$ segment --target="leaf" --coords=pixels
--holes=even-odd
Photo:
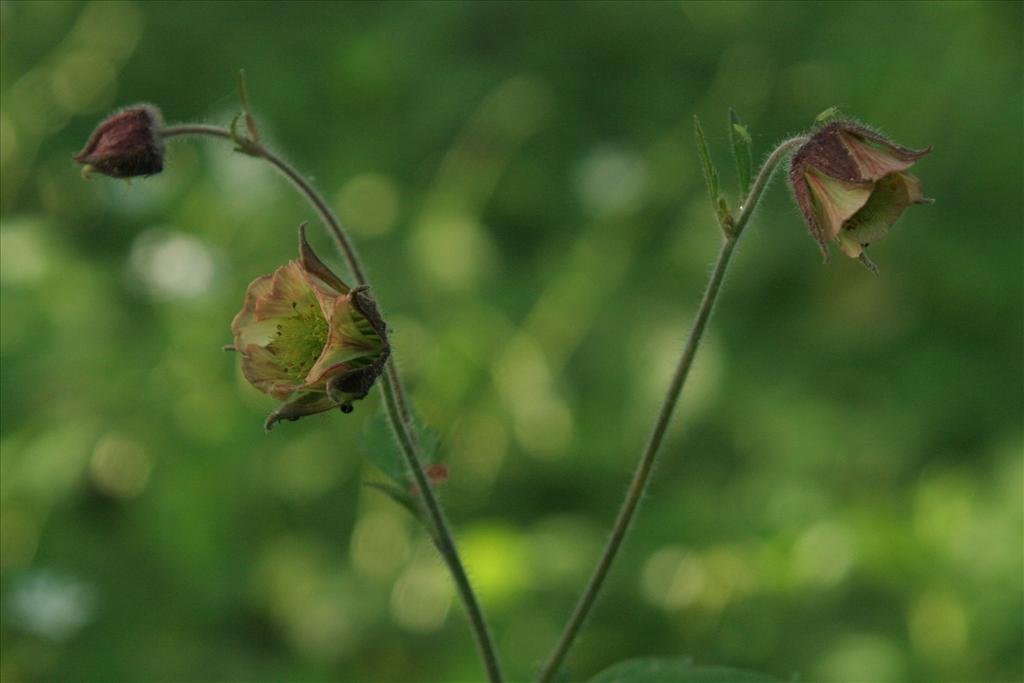
[[[255,142],[260,142],[260,136],[257,130],[254,119],[252,115],[249,103],[246,79],[244,69],[239,69],[239,94],[244,114],[244,118],[250,139]]]
[[[364,452],[371,463],[392,480],[400,485],[407,486],[408,479],[405,459],[396,441],[387,415],[382,411],[368,418],[365,424],[362,443]]]
[[[407,468],[405,457],[395,438],[388,415],[382,410],[366,420],[362,441],[363,449],[370,462],[401,487],[408,487],[411,481]],[[440,452],[440,441],[434,429],[424,426],[413,414],[414,437],[417,441],[422,462],[425,467],[438,461]]]
[[[261,156],[253,147],[253,142],[239,134],[238,129],[238,121],[244,114],[237,114],[231,121],[229,128],[231,138],[235,145],[234,151],[255,157]]]
[[[372,481],[374,482],[364,482],[365,486],[379,491],[387,496],[410,512],[416,518],[423,522],[423,514],[416,500],[412,494],[389,482]]]
[[[736,164],[740,187],[741,197],[746,198],[749,192],[752,175],[752,139],[746,127],[742,125],[735,111],[731,107],[729,111],[730,133],[734,158]]]
[[[719,203],[719,182],[717,172],[711,160],[705,136],[698,117],[695,113],[694,122],[695,136],[697,140],[698,149],[701,157],[704,175],[712,205],[717,215]]]
[[[776,679],[760,673],[718,666],[694,666],[691,659],[683,657],[642,657],[623,661],[612,666],[592,678],[589,683],[778,683]]]

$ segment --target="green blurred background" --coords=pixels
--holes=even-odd
[[[236,73],[244,66],[263,134],[324,191],[356,238],[393,332],[397,356],[419,412],[440,432],[451,476],[441,492],[513,680],[526,680],[549,650],[600,550],[700,296],[718,241],[694,149],[690,117],[700,114],[727,187],[733,189],[725,115],[731,105],[751,127],[758,157],[834,104],[910,146],[936,148],[915,170],[935,205],[913,208],[873,252],[881,277],[839,255],[823,266],[782,181],[773,186],[743,241],[633,534],[566,669],[575,681],[631,655],[682,655],[808,681],[1017,681],[1022,677],[1022,70],[1021,3],[402,4],[2,2],[2,446],[0,502],[2,681],[472,681],[482,676],[463,614],[436,553],[404,511],[362,483],[381,477],[364,456],[366,423],[380,410],[376,392],[349,417],[335,413],[262,432],[272,401],[244,383],[235,357],[221,352],[247,283],[294,256],[296,224],[316,217],[270,168],[215,141],[174,141],[164,174],[141,181],[82,180],[70,159],[109,110],[139,101],[156,102],[169,120],[226,124],[237,110]],[[318,223],[313,243],[341,269]]]

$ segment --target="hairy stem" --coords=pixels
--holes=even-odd
[[[431,534],[448,567],[467,613],[489,681],[500,683],[502,678],[496,647],[481,608],[461,560],[451,531],[438,498],[423,467],[403,387],[392,355],[387,362],[382,379],[382,390],[390,422],[422,498],[433,529]],[[358,285],[369,285],[364,269],[352,243],[336,216],[316,189],[292,166],[257,140],[250,138],[245,141],[245,153],[265,159],[285,176],[293,186],[315,209],[332,236]],[[163,138],[194,135],[233,139],[231,129],[198,123],[167,127],[160,131]]]
[[[764,163],[730,230],[726,234],[696,317],[643,451],[605,547],[596,567],[557,644],[538,677],[538,683],[548,683],[556,674],[597,598],[625,538],[650,479],[663,438],[693,362],[698,347],[719,292],[736,243],[756,206],[774,170],[789,151],[803,142],[806,138],[793,138],[780,144]]]

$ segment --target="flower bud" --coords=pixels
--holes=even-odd
[[[243,307],[232,322],[234,349],[241,353],[243,374],[253,386],[285,403],[268,417],[266,424],[268,430],[279,420],[292,420],[338,407],[343,412],[352,412],[352,402],[364,398],[383,369],[390,352],[386,328],[366,287],[351,289],[324,265],[306,242],[303,224],[300,228],[300,257],[277,269],[274,274],[257,278],[248,288]]]
[[[73,159],[83,165],[83,174],[87,177],[94,171],[116,178],[126,178],[153,175],[163,170],[164,146],[159,130],[162,125],[162,118],[158,109],[151,105],[139,105],[124,109],[114,114],[101,123],[92,134],[81,152]]]
[[[917,151],[900,146],[871,130],[849,121],[837,121],[821,127],[800,147],[791,160],[789,176],[795,196],[812,236],[818,242],[824,256],[828,260],[827,242],[834,239],[845,254],[870,264],[863,252],[865,248],[885,235],[909,205],[930,202],[923,195],[920,180],[905,171],[920,158],[931,151],[931,147]]]

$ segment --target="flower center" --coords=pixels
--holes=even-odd
[[[302,383],[322,352],[329,337],[329,327],[314,297],[310,297],[296,302],[292,302],[293,315],[279,319],[274,336],[267,347],[276,357],[281,368],[296,383]]]

